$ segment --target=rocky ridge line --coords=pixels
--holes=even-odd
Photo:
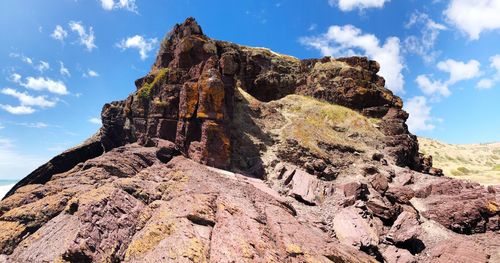
[[[484,187],[474,183],[429,175],[440,175],[439,170],[432,167],[432,159],[419,155],[417,139],[408,131],[401,100],[384,87],[384,80],[376,74],[379,69],[378,63],[361,57],[300,60],[264,49],[247,47],[207,38],[193,18],[175,27],[162,43],[157,59],[150,73],[136,81],[137,90],[125,100],[106,104],[102,113],[103,128],[97,134],[81,145],[58,156],[23,179],[0,204],[0,262],[34,262],[51,261],[74,262],[137,262],[141,260],[183,262],[491,262],[500,259],[498,232],[500,228],[499,186]]]

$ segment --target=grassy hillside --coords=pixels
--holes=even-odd
[[[425,154],[429,154],[433,156],[434,166],[443,169],[446,176],[465,179],[469,179],[487,185],[496,184],[500,184],[500,143],[476,144],[453,145],[426,138],[418,138],[420,146],[420,151]]]

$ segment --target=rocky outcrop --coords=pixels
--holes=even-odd
[[[345,262],[374,262],[369,256],[341,244],[311,222],[300,221],[292,205],[270,189],[261,191],[267,187],[259,182],[240,175],[208,168],[183,157],[175,157],[166,164],[156,157],[156,153],[166,150],[158,147],[142,147],[135,143],[112,150],[97,158],[81,164],[70,171],[53,177],[49,183],[24,186],[1,203],[2,211],[0,218],[1,236],[0,251],[10,255],[0,258],[0,262],[119,262],[143,262],[144,258],[151,262],[165,261],[178,262],[237,262],[288,261],[300,262],[311,260],[318,262],[330,262],[334,260]]]
[[[432,159],[418,153],[418,143],[405,124],[408,114],[402,110],[402,100],[384,87],[384,79],[377,75],[379,64],[362,57],[309,59],[303,60],[275,53],[267,49],[247,47],[208,38],[194,19],[190,18],[173,29],[162,42],[156,61],[149,73],[135,82],[137,90],[124,100],[106,104],[102,111],[102,127],[98,133],[81,145],[58,156],[23,179],[0,203],[0,262],[362,262],[483,262],[500,257],[497,251],[500,212],[498,208],[500,191],[495,185],[487,188],[477,184],[430,175],[440,175],[439,170],[432,167]],[[475,243],[480,249],[463,246]],[[459,255],[460,261],[454,261],[453,255]]]
[[[135,82],[137,90],[125,100],[110,103],[103,106],[102,117],[103,127],[97,135],[85,145],[58,156],[36,171],[14,188],[33,182],[47,181],[51,175],[66,171],[78,163],[97,156],[113,148],[138,141],[143,142],[149,138],[160,138],[175,142],[184,155],[203,164],[220,168],[243,167],[234,161],[239,158],[232,149],[235,140],[230,131],[236,99],[235,94],[240,88],[259,100],[265,102],[277,100],[291,94],[305,95],[351,108],[368,117],[381,119],[379,126],[385,135],[384,146],[398,165],[421,169],[416,138],[410,134],[404,122],[408,116],[402,109],[402,100],[384,87],[385,80],[377,75],[379,66],[377,62],[360,57],[334,59],[330,58],[302,60],[278,54],[266,49],[246,47],[208,38],[194,19],[190,18],[173,29],[162,42],[156,61],[150,73]]]

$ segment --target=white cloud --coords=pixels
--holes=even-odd
[[[99,0],[101,1],[101,5],[104,10],[123,9],[136,13],[137,13],[137,7],[135,3],[135,0],[119,0],[115,2],[114,0]]]
[[[434,21],[425,13],[415,12],[410,18],[408,23],[406,24],[406,28],[410,28],[416,25],[421,25],[420,36],[413,35],[408,37],[404,40],[405,50],[415,54],[421,56],[424,61],[428,63],[433,61],[438,54],[438,52],[434,50],[434,46],[440,32],[447,29],[445,26]]]
[[[18,125],[24,126],[30,128],[35,128],[40,129],[47,128],[51,125],[49,125],[43,122],[35,122],[33,123],[18,123]]]
[[[404,109],[409,113],[409,117],[406,123],[407,123],[408,127],[411,132],[415,133],[419,131],[427,131],[432,130],[436,127],[431,123],[433,119],[431,116],[431,107],[427,103],[426,97],[421,96],[417,96],[408,100],[405,104]]]
[[[59,71],[62,76],[65,76],[70,77],[71,75],[68,69],[65,67],[63,62],[61,61],[59,61],[60,65],[60,69]]]
[[[36,78],[32,77],[26,77],[26,82],[22,83],[20,83],[20,85],[29,89],[40,91],[42,90],[46,90],[52,93],[58,94],[60,95],[64,95],[68,94],[67,88],[63,82],[58,80],[53,80],[49,78],[39,77]]]
[[[485,78],[486,79],[481,79],[477,84],[477,88],[480,89],[488,89],[492,88],[494,84],[494,80]]]
[[[88,121],[91,123],[101,125],[102,123],[101,124],[101,119],[96,117],[92,117],[94,118],[90,118]]]
[[[88,68],[87,73],[86,71],[83,75],[83,77],[98,77],[99,75],[96,71],[89,69]]]
[[[13,73],[12,75],[11,73],[10,81],[14,82],[15,83],[19,83],[22,77],[21,75],[17,73]]]
[[[331,26],[325,34],[315,37],[305,37],[300,39],[301,43],[310,47],[317,49],[325,56],[336,56],[355,55],[356,51],[360,51],[366,56],[379,62],[381,66],[379,74],[386,79],[386,84],[388,88],[397,93],[404,93],[404,79],[402,73],[404,66],[403,58],[400,53],[400,42],[398,37],[388,37],[382,46],[377,37],[371,34],[362,34],[361,30],[351,25],[343,26]]]
[[[123,50],[130,48],[137,49],[139,50],[139,53],[142,60],[144,60],[148,57],[148,53],[153,50],[154,46],[159,42],[156,38],[146,39],[143,36],[137,35],[122,40],[118,43],[116,45]]]
[[[500,29],[500,21],[499,17],[500,11],[500,1],[496,0],[451,0],[447,8],[444,13],[450,23],[453,24],[468,35],[471,40],[475,40],[479,39],[480,35],[483,31]]]
[[[470,60],[466,63],[460,61],[456,61],[452,59],[447,59],[449,60],[442,61],[437,64],[437,68],[442,71],[450,73],[450,77],[447,84],[453,84],[459,81],[464,80],[471,79],[477,77],[481,74],[480,69],[480,63],[476,60]]]
[[[31,108],[33,107],[25,106],[21,106],[23,105],[18,106],[14,106],[10,105],[0,104],[0,108],[12,114],[16,115],[20,115],[31,114],[35,112],[35,109]]]
[[[15,144],[12,140],[5,138],[0,138],[0,179],[12,179],[21,178],[27,175],[42,164],[47,160],[47,158],[25,154],[20,152],[15,148]],[[1,190],[7,192],[11,187],[6,187]]]
[[[316,30],[317,26],[318,25],[314,23],[310,25],[308,29],[308,31],[312,31]]]
[[[42,108],[53,107],[58,103],[55,101],[48,100],[45,96],[35,96],[37,97],[32,96],[27,93],[23,92],[19,92],[11,88],[5,88],[0,91],[0,92],[5,95],[11,96],[18,99],[22,107],[23,106],[37,106]]]
[[[14,53],[10,53],[9,56],[14,58],[18,58],[22,60],[20,61],[26,62],[24,63],[31,64],[32,66],[33,62],[32,59],[28,57],[23,55],[23,54]]]
[[[467,63],[451,59],[447,59],[449,60],[441,61],[437,64],[437,68],[442,71],[449,73],[449,79],[445,81],[441,80],[431,80],[428,75],[420,75],[415,79],[418,85],[424,94],[429,95],[441,95],[446,97],[452,94],[451,93],[449,86],[457,83],[464,80],[467,80],[479,77],[481,74],[480,67],[480,63],[475,60],[469,60]]]
[[[368,8],[382,8],[386,2],[388,2],[391,0],[329,0],[329,3],[331,6],[338,5],[341,11],[351,11],[355,9],[360,9],[360,10]]]
[[[482,79],[478,82],[476,87],[479,89],[489,89],[493,87],[496,83],[500,81],[500,53],[499,55],[495,55],[491,57],[490,58],[490,67],[495,71],[491,77],[489,78],[484,78]]]
[[[62,42],[64,41],[64,40],[68,35],[67,31],[64,30],[62,26],[59,25],[58,24],[51,35],[51,37]]]
[[[50,69],[50,65],[49,63],[44,61],[40,61],[40,63],[34,68],[36,69],[41,73],[43,74],[43,72],[48,70]]]
[[[79,35],[79,41],[81,45],[85,46],[88,51],[92,51],[92,49],[97,48],[97,47],[94,42],[95,42],[95,38],[92,26],[88,28],[88,33],[84,26],[81,22],[70,21],[69,24],[71,30],[75,32]]]
[[[442,82],[438,80],[430,80],[428,76],[424,75],[419,75],[416,79],[417,84],[420,88],[424,94],[429,95],[439,94],[446,97],[450,95],[451,95],[451,93],[449,89],[447,84]]]
[[[495,55],[490,58],[490,62],[491,62],[490,66],[495,69],[496,69],[498,74],[500,75],[500,53],[499,55]]]

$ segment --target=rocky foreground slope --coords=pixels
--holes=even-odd
[[[177,25],[162,43],[156,61],[148,75],[136,81],[137,90],[125,100],[105,104],[102,113],[103,128],[83,144],[56,157],[23,179],[0,203],[0,262],[468,262],[498,262],[500,258],[500,218],[499,205],[500,188],[442,177],[442,171],[432,167],[432,159],[419,154],[417,138],[408,132],[401,100],[384,87],[384,79],[378,76],[379,64],[361,57],[300,60],[264,49],[247,47],[208,38],[194,19],[187,19],[183,24]]]

